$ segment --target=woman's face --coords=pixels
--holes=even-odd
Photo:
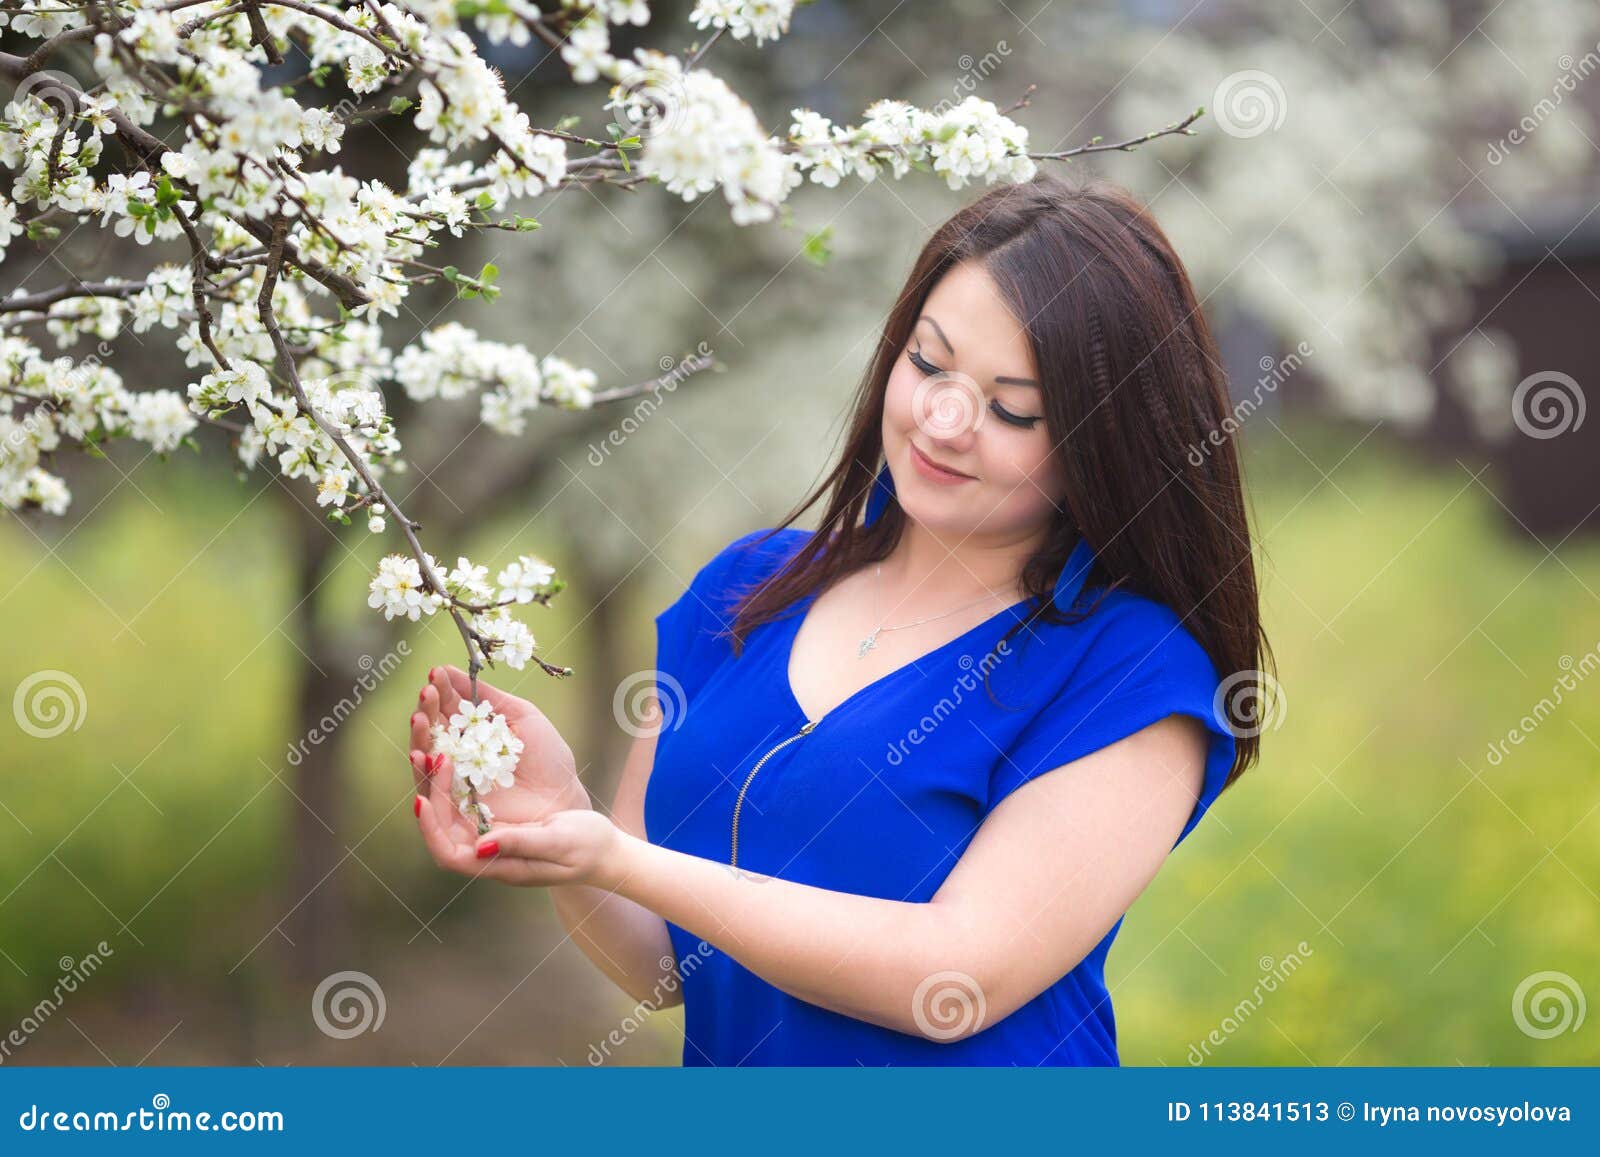
[[[911,519],[932,531],[959,540],[975,534],[1013,539],[1039,532],[1053,518],[1066,491],[1047,426],[1031,348],[1023,328],[980,263],[968,261],[952,268],[935,286],[891,372],[887,386],[882,438],[898,501]],[[929,471],[928,460],[965,477]]]

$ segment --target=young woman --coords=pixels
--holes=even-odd
[[[632,747],[611,812],[593,811],[568,747],[533,704],[477,684],[526,744],[516,784],[490,797],[499,822],[483,837],[449,803],[449,760],[430,754],[429,728],[469,690],[460,668],[434,668],[410,723],[421,832],[438,865],[468,875],[549,888],[572,939],[618,986],[651,1005],[685,1004],[684,1064],[1118,1064],[1115,1023],[1104,976],[1105,957],[1130,905],[1215,800],[1258,756],[1252,720],[1228,718],[1227,702],[1252,702],[1266,655],[1237,456],[1222,431],[1229,399],[1216,348],[1182,265],[1150,215],[1116,185],[1045,178],[991,189],[940,227],[917,259],[858,392],[842,460],[780,527],[744,535],[717,554],[660,616],[652,721]],[[808,508],[826,501],[815,532],[790,525]]]

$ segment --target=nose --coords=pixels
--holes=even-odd
[[[984,418],[987,401],[981,390],[973,380],[961,374],[946,374],[924,380],[914,400],[913,411],[917,426],[930,440],[948,455],[957,456],[968,452],[975,443],[976,433]]]

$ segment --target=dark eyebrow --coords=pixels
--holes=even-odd
[[[931,315],[925,313],[920,316],[919,321],[926,321],[933,329],[939,339],[952,356],[955,356],[955,349],[942,329]],[[1033,379],[1007,376],[998,376],[993,379],[997,384],[1006,384],[1039,387],[1039,382]]]

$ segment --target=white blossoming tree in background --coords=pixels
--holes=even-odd
[[[74,450],[104,457],[107,443],[132,439],[159,456],[203,447],[202,426],[217,431],[241,472],[273,471],[330,520],[394,540],[370,582],[369,605],[387,621],[449,615],[462,639],[474,694],[435,738],[457,757],[454,793],[464,813],[487,822],[485,795],[506,782],[522,743],[476,693],[477,672],[498,662],[564,676],[572,671],[543,655],[521,609],[549,602],[566,584],[537,552],[479,562],[458,553],[450,566],[423,547],[421,521],[393,485],[408,469],[406,445],[429,427],[420,405],[477,396],[476,421],[512,443],[529,437],[533,410],[593,411],[702,371],[713,363],[703,352],[662,363],[664,377],[602,388],[595,371],[517,344],[487,340],[452,318],[395,350],[383,329],[420,287],[450,286],[458,299],[493,303],[504,290],[492,261],[469,273],[448,258],[488,231],[534,234],[538,199],[568,186],[661,186],[687,201],[718,194],[740,227],[783,220],[788,196],[808,179],[821,186],[930,172],[952,188],[1030,178],[1039,159],[1012,113],[974,95],[937,112],[882,98],[849,127],[797,108],[785,133],[775,135],[707,65],[707,53],[722,36],[769,46],[789,29],[793,0],[698,0],[677,39],[699,38],[680,55],[646,47],[614,56],[612,27],[650,22],[645,0],[569,0],[540,8],[520,0],[91,0],[0,0],[8,52],[0,52],[0,75],[15,87],[0,114],[0,255],[59,247],[85,226],[107,231],[138,276],[87,280],[56,259],[57,284],[17,287],[0,305],[0,505],[19,516],[64,515],[73,499],[59,462]],[[479,54],[469,28],[491,43],[547,50],[568,71],[575,111],[552,124],[535,124]],[[358,175],[360,156],[340,153],[348,133],[382,122],[405,122],[429,142],[408,158],[403,186]],[[113,340],[125,335],[171,336],[167,388],[144,388],[107,363]],[[1189,131],[1198,114],[1111,145],[1098,140],[1046,155],[1055,161]],[[472,508],[535,476],[532,465],[464,497]],[[327,800],[334,776],[325,752],[313,801]],[[404,432],[394,415],[402,407],[415,417]]]

